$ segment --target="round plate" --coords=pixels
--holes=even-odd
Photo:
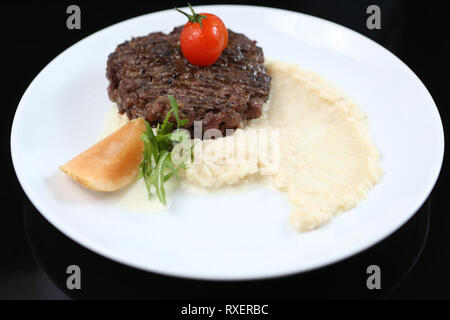
[[[320,229],[306,233],[297,233],[289,225],[289,205],[282,194],[266,188],[209,196],[192,195],[178,190],[172,197],[172,205],[165,211],[157,213],[141,213],[129,212],[119,205],[114,196],[87,191],[74,183],[58,170],[59,166],[91,144],[98,136],[111,103],[107,97],[105,71],[107,57],[117,45],[130,38],[158,31],[170,32],[173,27],[185,23],[185,18],[172,9],[139,17],[115,25],[94,34],[76,44],[57,57],[39,74],[26,91],[17,109],[11,133],[11,149],[14,166],[21,185],[36,208],[58,229],[87,248],[112,259],[145,270],[189,278],[222,280],[254,279],[285,275],[321,267],[362,251],[395,231],[413,215],[430,193],[438,176],[443,159],[444,143],[442,123],[432,98],[422,83],[407,66],[385,49],[359,34],[336,24],[306,15],[277,9],[246,6],[203,6],[196,10],[214,13],[221,17],[229,28],[257,40],[268,58],[295,63],[320,74],[337,85],[357,102],[369,118],[372,136],[382,155],[381,164],[385,172],[379,184],[372,189],[367,199],[354,209],[344,213]]]

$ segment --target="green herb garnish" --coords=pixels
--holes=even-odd
[[[162,124],[158,124],[156,128],[156,135],[148,122],[146,122],[146,131],[142,134],[141,139],[144,143],[143,159],[140,165],[141,170],[140,175],[144,180],[148,193],[149,199],[151,199],[151,191],[153,186],[156,194],[161,203],[167,205],[164,183],[174,176],[178,179],[178,172],[182,169],[186,168],[187,160],[192,158],[192,147],[188,148],[188,154],[184,155],[179,163],[175,164],[172,160],[172,154],[174,143],[188,142],[190,146],[190,135],[184,131],[179,131],[171,132],[174,124],[168,121],[173,113],[176,120],[177,128],[178,129],[187,123],[188,119],[180,119],[178,110],[179,108],[177,101],[172,95],[168,95],[171,108],[167,114]]]

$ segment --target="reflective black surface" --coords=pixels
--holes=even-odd
[[[263,281],[227,282],[195,281],[164,276],[145,272],[114,263],[87,250],[69,239],[54,228],[28,203],[24,206],[23,215],[25,228],[31,249],[36,261],[58,288],[68,296],[75,298],[90,298],[180,299],[186,298],[195,299],[244,298],[248,297],[264,299],[303,298],[373,298],[390,297],[414,267],[422,252],[428,236],[430,217],[430,202],[427,202],[423,207],[406,225],[393,235],[369,250],[355,257],[329,267],[303,274]],[[68,265],[77,264],[82,271],[82,290],[68,290],[66,285],[67,275],[65,271]],[[367,267],[375,264],[380,267],[382,276],[381,290],[368,291],[366,281],[368,277],[366,273]]]
[[[112,262],[83,248],[60,233],[37,212],[26,198],[15,176],[10,159],[9,144],[11,122],[19,100],[28,85],[44,66],[67,47],[88,35],[112,24],[135,16],[176,6],[182,6],[185,2],[160,3],[133,1],[113,6],[101,3],[77,2],[82,10],[82,30],[69,32],[66,27],[66,7],[72,3],[61,1],[56,3],[15,3],[1,4],[5,14],[1,21],[2,33],[2,74],[6,85],[3,89],[1,139],[5,149],[2,153],[2,209],[0,215],[0,298],[60,299],[75,298],[148,298],[152,299],[203,298],[450,298],[450,219],[448,211],[448,167],[445,161],[441,176],[433,192],[432,197],[406,225],[387,239],[363,253],[340,263],[307,273],[273,280],[234,283],[230,282],[215,283],[172,278],[140,271]],[[448,122],[450,104],[449,91],[450,30],[445,11],[438,3],[399,1],[251,1],[246,3],[279,7],[314,15],[345,25],[375,40],[401,58],[419,76],[430,91],[439,109],[445,127]],[[73,263],[82,268],[82,290],[75,292],[66,289],[66,267]],[[368,291],[366,285],[366,267],[371,264],[380,265],[382,272],[382,290]],[[368,30],[366,26],[366,7],[371,4],[378,4],[382,11],[382,30]]]

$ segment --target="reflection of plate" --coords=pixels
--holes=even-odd
[[[141,271],[112,262],[81,247],[56,230],[27,201],[24,207],[24,216],[25,226],[33,253],[39,264],[61,291],[72,298],[91,299],[99,298],[106,299],[172,299],[176,298],[203,299],[236,299],[252,297],[256,299],[284,299],[301,298],[305,299],[334,298],[346,299],[387,298],[394,292],[397,297],[401,296],[402,287],[401,285],[418,260],[426,243],[429,225],[430,211],[430,200],[428,200],[411,220],[396,232],[368,250],[342,262],[313,271],[272,280],[224,282],[220,281],[199,281],[169,277]],[[60,272],[75,262],[84,270],[88,268],[82,279],[82,286],[90,290],[68,290],[66,284],[66,273]],[[365,283],[365,270],[375,262],[382,270],[382,290],[367,290]],[[114,281],[110,279],[126,279],[126,281]],[[400,296],[396,289],[400,285]]]
[[[270,277],[308,270],[334,262],[364,249],[390,234],[412,216],[431,191],[439,172],[442,161],[444,141],[442,125],[433,100],[419,79],[400,61],[380,46],[356,33],[332,23],[300,14],[274,9],[240,6],[198,7],[198,11],[216,12],[230,28],[258,40],[267,57],[297,63],[320,74],[336,83],[355,100],[369,117],[372,135],[383,157],[381,164],[386,174],[370,193],[368,199],[319,230],[303,234],[296,233],[288,224],[289,208],[281,193],[264,189],[253,189],[243,193],[206,196],[175,193],[172,206],[165,212],[144,214],[126,212],[111,195],[101,195],[81,189],[57,170],[58,166],[93,142],[101,131],[100,127],[110,105],[106,92],[105,64],[108,55],[120,43],[129,38],[160,30],[167,31],[184,22],[184,18],[172,10],[147,15],[124,22],[94,34],[63,53],[42,71],[29,87],[19,105],[12,129],[11,146],[14,165],[21,184],[31,201],[48,220],[66,234],[89,249],[118,261],[147,270],[186,277],[216,279],[244,279]]]

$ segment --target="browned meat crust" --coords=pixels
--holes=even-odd
[[[184,57],[178,44],[182,27],[177,27],[169,35],[159,32],[136,38],[122,44],[109,56],[107,64],[107,77],[110,82],[108,89],[110,99],[117,103],[120,113],[127,113],[129,119],[143,117],[153,125],[163,121],[170,107],[167,96],[171,94],[178,100],[180,107],[180,117],[190,121],[184,128],[192,130],[193,122],[197,120],[202,121],[203,131],[214,127],[225,133],[225,129],[235,129],[245,120],[258,118],[261,114],[261,107],[268,98],[271,79],[263,65],[264,57],[262,49],[244,35],[229,31],[229,43],[220,58],[214,65],[207,67],[192,66]],[[176,122],[173,116],[170,121]]]

